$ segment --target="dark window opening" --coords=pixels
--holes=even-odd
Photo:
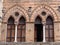
[[[54,29],[53,20],[49,15],[48,18],[46,20],[46,41],[49,42],[53,42],[54,40]]]
[[[42,21],[40,17],[37,17],[35,20],[35,28],[34,35],[35,39],[34,37],[35,41],[36,42],[42,42],[43,40],[43,26],[41,22]]]
[[[15,29],[14,20],[11,16],[8,20],[7,29],[7,40],[5,41],[10,42],[14,42],[15,36]]]
[[[26,26],[25,18],[23,17],[21,17],[19,21],[18,29],[17,36],[18,34],[17,39],[17,41],[20,42],[25,42],[25,37],[26,29],[25,30]]]

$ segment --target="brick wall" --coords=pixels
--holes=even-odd
[[[18,20],[21,17],[22,14],[24,17],[26,17],[26,19],[27,21],[26,22],[34,22],[34,21],[37,15],[39,15],[40,17],[42,17],[42,21],[44,22],[45,21],[46,22],[46,19],[48,15],[45,16],[43,16],[40,14],[44,10],[50,14],[51,14],[52,17],[54,17],[54,39],[55,39],[55,41],[60,41],[60,12],[57,10],[59,5],[60,6],[60,1],[59,0],[54,0],[52,2],[50,0],[48,1],[46,0],[45,1],[47,1],[47,2],[39,2],[39,0],[35,0],[35,2],[33,2],[34,0],[30,0],[28,1],[28,0],[21,0],[21,3],[20,0],[19,0],[16,2],[16,0],[15,1],[14,0],[12,1],[12,0],[5,0],[3,1],[4,16],[2,18],[4,19],[2,21],[7,23],[7,21],[10,16],[13,16],[14,17],[15,21],[18,21]],[[26,35],[26,42],[33,42],[34,40],[33,38],[34,38],[33,35],[30,34],[34,34],[34,23],[33,24],[29,24],[28,23],[26,24],[28,28],[26,28],[26,33],[27,35]],[[0,29],[1,30],[1,41],[3,41],[3,42],[6,41],[6,33],[7,33],[7,24],[2,23],[2,28]],[[18,11],[21,14],[17,17],[14,15],[14,11]],[[29,7],[33,7],[31,8],[31,12],[28,12]],[[31,13],[30,18],[28,13]],[[51,43],[49,43],[45,45],[51,44],[52,45]],[[16,43],[11,43],[11,45]],[[40,45],[40,43],[38,43],[37,45]],[[31,28],[31,25],[32,25],[32,28]],[[18,43],[20,45],[21,43]],[[31,29],[31,31],[29,31]],[[31,38],[32,36],[33,38]],[[2,32],[2,31],[4,31]],[[32,45],[32,43],[31,44]],[[41,1],[41,0],[40,0]],[[43,0],[42,0],[43,1]],[[1,14],[1,13],[0,13]],[[8,43],[7,43],[8,44]],[[10,44],[10,43],[9,43]],[[54,43],[55,44],[55,43]],[[25,44],[24,45],[25,45]],[[28,45],[28,44],[27,44]]]

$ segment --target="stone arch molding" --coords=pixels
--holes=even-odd
[[[32,14],[31,18],[31,22],[34,22],[36,17],[36,16],[40,16],[42,19],[43,22],[45,20],[46,22],[46,18],[49,16],[53,17],[54,21],[54,22],[58,21],[59,18],[58,17],[56,13],[53,8],[50,7],[50,6],[42,4],[42,5],[39,6],[35,8],[35,9]],[[41,9],[43,9],[48,10],[51,14],[52,15],[48,15],[44,16],[40,15]],[[43,20],[43,18],[44,18],[44,19]]]
[[[18,21],[21,16],[23,16],[26,20],[27,23],[29,20],[28,14],[27,13],[22,7],[18,6],[14,5],[16,6],[14,6],[7,11],[3,18],[3,22],[7,22],[9,17],[11,16],[16,20],[14,21]],[[14,14],[15,12],[19,12],[19,16],[15,16]]]

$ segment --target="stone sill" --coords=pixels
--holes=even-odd
[[[60,45],[60,42],[43,42],[45,43],[41,42],[0,42],[0,45]]]

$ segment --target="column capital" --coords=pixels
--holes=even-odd
[[[18,22],[16,20],[15,25],[18,25]]]
[[[46,22],[44,21],[41,23],[44,25],[46,25]]]

